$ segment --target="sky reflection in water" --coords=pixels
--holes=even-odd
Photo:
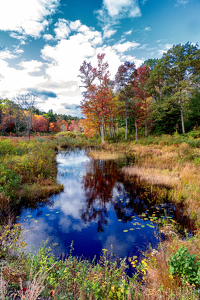
[[[151,222],[138,217],[138,214],[144,213],[147,208],[143,200],[139,200],[137,193],[137,189],[126,186],[121,177],[117,171],[117,162],[113,161],[94,161],[88,158],[84,149],[75,149],[61,152],[57,155],[58,169],[58,181],[64,185],[64,192],[50,198],[50,203],[37,209],[23,209],[20,216],[19,221],[22,225],[22,227],[29,230],[25,237],[28,244],[28,251],[33,245],[34,249],[38,249],[41,242],[49,239],[49,244],[56,243],[58,244],[53,251],[55,255],[59,255],[69,253],[71,241],[75,242],[73,254],[87,258],[93,259],[95,255],[99,258],[102,249],[110,249],[111,245],[113,246],[113,253],[118,257],[133,256],[146,249],[150,242],[154,248],[158,242],[153,233],[158,230],[152,226]]]

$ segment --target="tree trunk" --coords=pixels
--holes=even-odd
[[[185,134],[184,120],[183,111],[182,99],[180,96],[180,107],[181,115],[182,129],[182,133]]]
[[[103,144],[104,141],[104,115],[102,116],[102,120],[101,133],[101,138]]]
[[[125,136],[125,140],[127,140],[127,105],[126,107],[126,127]]]
[[[109,130],[109,134],[110,138],[112,138],[111,127],[111,116],[108,118],[110,119]]]
[[[147,99],[145,99],[145,137],[147,137]]]
[[[145,119],[145,137],[147,137],[147,119]]]
[[[137,129],[137,122],[135,122],[135,136],[136,142],[138,138]]]

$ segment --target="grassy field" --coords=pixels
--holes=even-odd
[[[100,145],[99,140],[92,139],[88,140],[81,134],[67,133],[44,137],[34,137],[29,141],[23,138],[0,138],[0,210],[4,220],[0,228],[0,264],[1,268],[0,289],[1,299],[9,299],[8,291],[18,294],[21,299],[36,300],[39,295],[45,299],[167,299],[199,299],[200,295],[200,193],[200,139],[195,135],[181,135],[154,137],[132,141],[118,143],[106,142]],[[73,245],[67,259],[58,261],[44,244],[37,253],[24,254],[25,243],[22,238],[22,231],[19,224],[13,225],[10,218],[11,208],[15,208],[20,201],[37,201],[63,189],[56,181],[56,169],[55,151],[64,147],[75,147],[78,146],[99,146],[89,154],[95,159],[113,159],[120,158],[125,155],[135,157],[133,166],[124,167],[121,171],[127,179],[134,178],[151,187],[162,187],[170,190],[170,200],[175,203],[183,203],[183,214],[187,215],[196,225],[196,234],[192,237],[182,238],[176,228],[176,223],[170,222],[165,222],[160,230],[166,237],[165,241],[159,244],[158,249],[150,249],[145,253],[141,262],[134,257],[130,257],[129,262],[135,272],[133,278],[128,277],[125,272],[127,265],[126,260],[122,259],[117,263],[113,261],[111,252],[104,248],[100,261],[96,264],[85,260],[81,260],[73,256]],[[162,193],[162,188],[158,189]]]

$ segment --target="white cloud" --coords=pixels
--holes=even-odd
[[[18,49],[14,51],[16,52],[14,53],[22,54],[20,53],[24,53],[24,50],[20,49]]]
[[[23,43],[24,39],[26,39],[26,37],[22,35],[20,35],[14,32],[11,32],[10,35],[11,37],[21,40]]]
[[[1,91],[0,95],[3,99],[4,98],[6,97],[11,99],[13,97],[20,93],[26,92],[34,87],[38,87],[36,86],[43,83],[47,80],[42,76],[32,76],[28,73],[34,69],[34,68],[31,63],[22,63],[21,65],[22,69],[20,70],[13,67],[9,67],[8,63],[3,59],[0,58],[0,69],[1,75],[3,78],[1,80]],[[35,61],[36,66],[38,66],[42,63],[40,62]]]
[[[160,48],[162,49],[157,50],[157,54],[158,53],[160,57],[164,54],[163,53],[167,52],[173,45],[171,44],[167,44],[163,45],[158,45],[163,48]]]
[[[2,51],[0,51],[0,60],[3,59],[1,60],[8,59],[12,59],[17,57],[17,56],[12,54],[10,51],[6,50]],[[2,75],[2,72],[1,73]]]
[[[132,31],[132,30],[125,32],[124,33],[125,35],[129,35],[133,32]]]
[[[147,45],[148,47],[148,44],[147,44],[144,44],[138,48],[141,49],[145,49]]]
[[[71,21],[69,25],[72,31],[73,30],[77,30],[81,25],[81,24],[80,20],[77,20],[73,22]]]
[[[115,49],[119,52],[124,52],[132,48],[135,48],[141,44],[134,42],[128,42],[130,41],[126,42],[122,44],[117,44],[114,46],[112,47]]]
[[[42,67],[43,63],[39,61],[33,60],[29,61],[23,61],[19,63],[19,66],[23,68],[28,73],[40,71],[40,67]]]
[[[140,9],[136,0],[103,0],[103,5],[104,7],[107,11],[110,17],[115,17],[121,15],[127,15],[130,17],[136,17],[141,16],[141,14]]]
[[[108,29],[107,27],[108,26],[104,27],[103,32],[103,37],[105,38],[109,38],[116,33],[117,30]]]
[[[29,35],[37,38],[40,34],[48,24],[48,21],[44,19],[49,15],[54,14],[55,10],[59,3],[59,0],[20,0],[16,1],[10,0],[0,1],[0,30],[5,31],[14,31],[20,35],[13,33],[13,37],[20,39],[21,35]]]
[[[46,34],[42,36],[44,37],[43,38],[46,40],[53,40],[55,38],[50,34]]]
[[[149,26],[145,28],[144,31],[151,31],[151,28]]]
[[[70,32],[71,32],[70,28],[68,24],[68,21],[64,19],[59,19],[59,21],[55,24],[56,28],[54,30],[56,34],[56,39],[63,39],[69,36]]]
[[[137,68],[141,66],[144,61],[145,60],[139,59],[138,59],[134,56],[129,55],[125,55],[121,57],[121,61],[122,59],[125,63],[125,61],[134,62],[136,67]]]
[[[39,92],[38,101],[42,110],[47,111],[52,108],[56,113],[76,114],[76,109],[72,105],[79,105],[82,98],[80,85],[82,85],[78,77],[80,67],[84,60],[91,61],[93,66],[97,67],[97,53],[106,53],[105,59],[109,64],[109,70],[113,80],[119,66],[123,61],[128,60],[134,61],[137,65],[140,61],[133,57],[124,55],[125,51],[136,48],[139,44],[135,42],[122,42],[112,46],[102,45],[102,33],[82,24],[78,21],[72,22],[62,19],[62,23],[67,26],[69,23],[70,30],[77,28],[74,34],[57,41],[55,46],[45,45],[41,51],[41,61],[37,60],[26,60],[22,61],[15,67],[8,64],[5,60],[18,57],[24,51],[17,46],[12,52],[6,50],[0,52],[0,66],[1,80],[0,85],[1,89],[0,93],[0,97],[7,97],[10,99],[20,93],[34,91]],[[50,35],[44,35],[45,40],[56,40]],[[54,93],[55,97],[47,96]],[[61,30],[58,34],[61,34]],[[35,74],[34,72],[40,72]]]

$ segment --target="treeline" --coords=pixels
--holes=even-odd
[[[80,123],[80,118],[62,114],[56,114],[51,110],[47,113],[35,108],[34,105],[35,100],[34,95],[28,94],[19,99],[18,103],[10,100],[5,99],[0,101],[0,127],[1,135],[15,134],[22,135],[27,132],[29,136],[31,132],[48,132],[71,131],[84,131]]]
[[[138,130],[140,135],[157,134],[171,134],[175,132],[184,133],[200,126],[200,56],[200,52],[198,46],[188,42],[184,45],[179,44],[175,45],[164,54],[161,59],[150,59],[144,62],[144,64],[138,68],[135,67],[134,63],[126,62],[119,67],[114,82],[110,80],[109,66],[108,62],[104,62],[105,54],[98,54],[97,58],[99,67],[95,68],[90,63],[84,61],[79,70],[79,76],[85,88],[84,96],[81,105],[82,112],[85,116],[84,125],[86,132],[89,136],[99,133],[103,142],[105,134],[111,138],[115,136],[119,126],[126,127],[125,136],[127,140],[127,133],[134,134],[137,140]]]

